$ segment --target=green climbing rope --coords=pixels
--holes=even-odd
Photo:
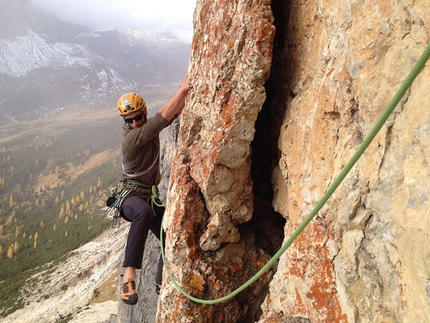
[[[317,214],[331,196],[365,151],[380,130],[415,79],[424,67],[430,56],[430,44],[429,44],[399,89],[365,139],[334,181],[323,196],[304,220],[297,228],[290,237],[274,256],[251,278],[245,283],[229,294],[220,298],[212,300],[205,300],[196,298],[189,294],[180,287],[169,270],[166,262],[163,245],[162,225],[161,228],[160,237],[161,252],[165,270],[176,288],[185,296],[189,299],[197,303],[211,305],[223,302],[232,298],[244,290],[256,281],[272,266],[276,263],[276,262],[303,230]]]

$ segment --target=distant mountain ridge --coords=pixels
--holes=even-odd
[[[0,122],[21,121],[40,116],[41,111],[49,111],[69,105],[99,105],[110,104],[120,93],[140,90],[147,84],[167,84],[180,81],[187,70],[190,45],[185,43],[146,31],[94,29],[63,22],[48,13],[34,7],[27,1],[20,0],[8,1],[0,0],[0,8],[7,16],[0,35]]]

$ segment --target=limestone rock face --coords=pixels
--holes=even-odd
[[[264,85],[268,77],[271,64],[273,38],[275,31],[269,0],[253,1],[198,1],[195,13],[195,36],[193,40],[190,64],[190,82],[192,86],[187,104],[187,109],[182,113],[180,134],[178,139],[177,154],[171,170],[165,225],[167,235],[166,252],[169,267],[177,281],[186,291],[197,298],[214,299],[227,295],[242,284],[265,264],[270,257],[255,245],[253,232],[238,227],[252,218],[253,206],[253,194],[251,172],[251,143],[254,137],[256,120],[266,96]],[[265,276],[249,288],[252,298],[245,295],[211,308],[194,303],[179,294],[170,282],[164,284],[157,318],[158,322],[173,322],[180,318],[184,322],[248,322],[255,321],[259,303],[265,295],[269,276]]]
[[[430,322],[430,239],[429,195],[430,191],[429,154],[430,110],[425,98],[430,88],[430,69],[427,65],[372,144],[323,209],[281,258],[264,305],[264,313],[259,322],[286,322],[293,317],[307,319],[311,322]],[[384,1],[290,1],[282,5],[281,23],[277,28],[283,32],[276,68],[278,98],[272,110],[286,110],[281,122],[278,144],[280,156],[273,174],[275,196],[273,206],[288,219],[284,234],[287,238],[309,213],[353,154],[396,92],[429,42],[430,4],[425,0],[400,2]]]
[[[272,254],[262,247],[254,227],[262,228],[262,222],[246,226],[257,218],[256,190],[264,186],[253,176],[260,172],[270,172],[273,194],[269,202],[287,222],[281,226],[286,240],[313,208],[353,154],[396,92],[429,42],[430,4],[427,0],[404,1],[334,0],[282,1],[248,0],[220,1],[198,0],[194,16],[194,35],[189,71],[192,88],[183,113],[175,159],[172,165],[165,220],[167,264],[177,282],[185,291],[198,298],[213,299],[226,295],[245,282],[266,263]],[[429,161],[430,111],[428,101],[430,86],[430,69],[427,65],[366,152],[316,217],[282,256],[272,270],[234,299],[215,305],[200,305],[182,296],[166,276],[158,305],[157,322],[363,322],[430,322],[430,221],[429,210],[430,180]],[[266,158],[266,169],[250,170],[260,158]],[[253,146],[257,137],[266,143],[268,153],[263,153],[264,144],[257,149]]]

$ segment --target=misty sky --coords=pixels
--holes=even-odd
[[[159,33],[163,33],[170,32],[179,39],[190,43],[192,36],[192,22],[194,10],[197,0],[92,0],[32,0],[32,4],[39,6],[57,15],[60,19],[75,23],[92,27],[111,28],[134,28],[140,30],[147,30]]]

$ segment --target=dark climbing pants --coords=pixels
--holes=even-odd
[[[123,263],[123,267],[131,266],[137,269],[141,269],[146,240],[149,229],[160,240],[160,231],[162,219],[165,209],[164,207],[155,206],[156,217],[151,206],[146,200],[136,196],[129,196],[124,199],[121,211],[122,217],[127,221],[131,222],[125,253],[125,258]],[[156,278],[156,284],[161,284],[162,278],[162,273],[163,265],[161,255],[158,264]]]

